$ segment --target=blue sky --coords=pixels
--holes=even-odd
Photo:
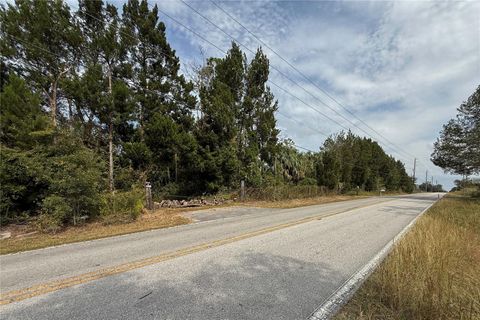
[[[318,131],[334,133],[346,128],[365,137],[365,131],[381,143],[389,153],[405,162],[408,170],[413,168],[413,156],[418,157],[417,174],[423,182],[426,169],[440,183],[449,188],[453,185],[454,176],[446,175],[429,161],[434,142],[443,124],[456,114],[456,107],[471,94],[480,83],[480,3],[476,2],[382,1],[331,2],[313,1],[223,1],[217,3],[312,80],[376,131],[371,131],[313,85],[303,78],[266,48],[272,64],[306,89],[309,93],[271,69],[271,79],[339,123],[330,121],[272,85],[272,89],[278,99],[281,112],[296,120],[296,123],[279,114],[278,123],[284,137],[293,138],[298,145],[314,150],[318,149],[325,139]],[[168,39],[179,55],[185,71],[191,63],[201,63],[203,55],[221,57],[222,53],[160,13],[167,26]],[[180,1],[158,1],[159,8],[188,26],[224,50],[229,48],[231,39],[195,13]],[[241,27],[208,1],[189,1],[188,3],[250,49],[255,50],[260,44]],[[320,100],[360,127],[362,131],[324,105]],[[389,147],[385,138],[401,148]],[[250,53],[243,47],[249,58]]]
[[[326,118],[276,87],[271,87],[279,103],[280,113],[277,118],[282,137],[291,138],[300,146],[317,151],[326,138],[320,132],[331,134],[347,128],[362,136],[368,134],[382,145],[386,151],[404,162],[409,173],[413,167],[413,156],[417,158],[417,177],[424,182],[426,170],[448,189],[452,187],[455,176],[446,175],[429,161],[433,145],[443,124],[456,115],[456,108],[480,85],[480,2],[472,1],[396,1],[217,1],[218,5],[228,12],[314,82],[315,86],[297,73],[268,49],[264,48],[273,66],[292,79],[294,84],[271,68],[270,79],[332,119]],[[168,40],[181,59],[182,70],[188,77],[192,65],[201,64],[205,57],[222,56],[221,52],[161,13],[160,18],[166,24]],[[160,10],[180,21],[225,51],[230,47],[231,39],[199,16],[179,0],[149,0],[150,5],[157,4]],[[209,1],[186,1],[193,7],[254,52],[260,43]],[[369,129],[321,91],[319,86],[376,131]],[[123,0],[114,0],[109,2],[121,7]],[[77,0],[69,0],[73,9],[77,7]],[[249,59],[252,55],[246,48],[242,48]],[[391,147],[385,138],[394,143],[396,147]]]

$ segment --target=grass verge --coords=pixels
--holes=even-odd
[[[336,320],[357,319],[480,319],[480,199],[466,196],[448,195],[432,207],[424,216],[420,218],[412,229],[395,247],[386,259],[335,317]]]
[[[99,222],[88,223],[82,226],[70,227],[55,234],[45,233],[38,233],[25,237],[16,237],[14,233],[12,237],[0,241],[0,254],[5,254],[48,247],[58,245],[84,241],[108,237],[149,230],[169,227],[189,223],[189,219],[177,214],[179,210],[160,210],[154,213],[141,215],[137,220],[129,223],[106,225]]]

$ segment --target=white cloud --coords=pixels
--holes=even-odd
[[[451,180],[428,161],[432,146],[443,123],[455,115],[457,106],[471,94],[480,81],[480,2],[416,2],[295,2],[220,2],[219,4],[304,73],[342,102],[389,140],[421,159],[440,181],[451,186]],[[298,101],[272,86],[278,99],[281,111],[305,124],[304,128],[282,117],[278,117],[280,127],[300,145],[316,150],[324,138],[305,127],[311,127],[331,133],[341,129],[338,125],[327,120]],[[225,50],[229,48],[231,40],[180,2],[167,1],[160,4],[160,8],[167,11]],[[188,2],[230,34],[252,49],[259,45],[249,34],[209,2]],[[271,77],[275,82],[344,125],[353,127],[301,89],[271,70]],[[341,108],[283,63],[272,53],[265,49],[272,62],[310,92],[328,102],[330,106],[350,118]],[[172,35],[182,35],[195,50],[200,45],[208,49],[207,55],[221,55],[198,38],[165,19],[170,30],[170,39],[175,49],[176,39]],[[407,167],[412,167],[413,160],[397,153],[393,154],[407,161]],[[355,133],[363,134],[358,129],[352,128]],[[179,42],[180,47],[186,46]]]

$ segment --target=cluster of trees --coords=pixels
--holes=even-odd
[[[80,0],[78,10],[74,12],[62,1],[44,1],[27,0],[0,6],[1,89],[1,119],[0,206],[2,223],[38,215],[55,224],[75,223],[79,219],[120,210],[114,203],[122,203],[135,209],[125,211],[133,217],[137,211],[139,195],[135,188],[149,181],[157,194],[196,195],[237,188],[240,180],[245,180],[248,186],[260,187],[272,183],[319,185],[342,191],[357,188],[372,190],[385,187],[389,190],[412,191],[413,183],[406,173],[402,163],[387,155],[378,144],[371,140],[344,133],[329,138],[322,149],[315,153],[300,153],[290,140],[280,140],[275,118],[278,104],[268,86],[269,60],[260,48],[250,62],[234,42],[225,57],[207,59],[198,71],[194,82],[187,80],[180,72],[180,61],[166,39],[165,25],[159,20],[157,6],[151,6],[144,0],[130,0],[125,3],[120,14],[117,7],[99,0]]]
[[[339,187],[344,190],[359,188],[369,191],[385,188],[387,190],[402,190],[406,192],[413,192],[414,186],[412,178],[407,174],[403,163],[386,154],[378,144],[370,139],[357,137],[350,132],[327,138],[324,144],[319,155],[321,161],[317,161],[317,183],[328,187],[332,189]]]
[[[465,178],[463,179],[454,181],[455,186],[449,191],[451,192],[458,191],[466,189],[475,189],[480,190],[480,178]],[[480,195],[480,192],[476,194]]]
[[[447,172],[462,175],[466,178],[471,175],[480,173],[480,86],[478,86],[475,92],[464,102],[460,106],[457,110],[458,112],[456,117],[443,126],[443,130],[440,132],[440,136],[434,144],[434,151],[431,156],[431,159],[434,164],[442,168]]]
[[[419,190],[420,190],[428,192],[445,192],[442,185],[440,184],[433,184],[429,182],[424,182],[418,186]]]

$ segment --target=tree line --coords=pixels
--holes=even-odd
[[[19,0],[0,6],[1,61],[0,86],[1,118],[0,207],[2,224],[34,217],[48,225],[61,225],[107,215],[114,219],[135,218],[141,208],[142,196],[138,190],[149,180],[156,196],[195,196],[235,190],[243,179],[249,187],[259,187],[273,184],[300,185],[316,185],[341,192],[353,189],[374,190],[379,189],[413,191],[413,183],[401,162],[386,154],[375,141],[345,131],[329,137],[318,152],[299,152],[291,140],[280,138],[275,116],[279,104],[267,84],[269,76],[269,59],[260,47],[250,61],[235,42],[225,56],[207,58],[197,70],[194,79],[187,79],[180,71],[180,60],[167,40],[165,24],[159,19],[157,5],[151,6],[144,0],[129,0],[124,4],[120,14],[117,7],[102,1],[80,0],[76,11],[63,1]]]

